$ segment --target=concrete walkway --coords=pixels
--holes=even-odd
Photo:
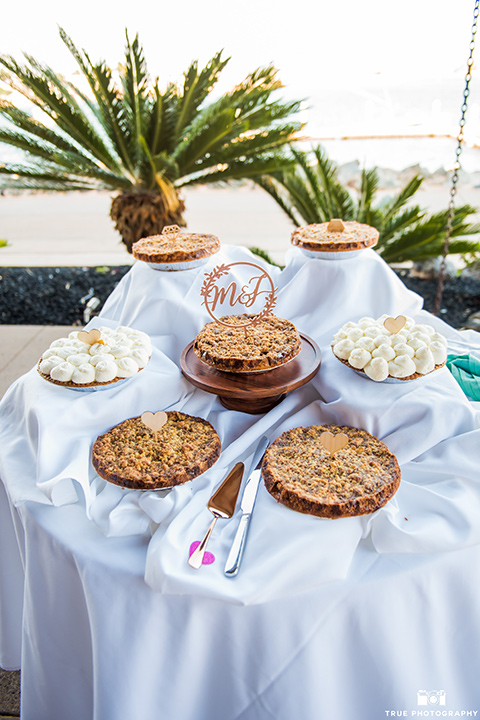
[[[0,397],[2,397],[10,385],[19,377],[35,366],[42,354],[53,340],[67,335],[73,329],[79,329],[68,326],[45,326],[31,325],[25,326],[5,325],[0,327]]]

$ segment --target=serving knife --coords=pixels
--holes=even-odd
[[[248,530],[256,498],[261,475],[261,466],[264,454],[268,446],[269,442],[267,437],[263,436],[257,446],[252,462],[249,475],[242,495],[241,504],[242,515],[227,559],[224,571],[225,575],[229,577],[234,577],[238,573],[246,542]]]
[[[238,494],[243,476],[244,467],[243,463],[238,462],[230,472],[222,483],[209,500],[206,507],[210,510],[214,517],[204,537],[201,542],[190,556],[188,562],[191,567],[198,569],[201,567],[207,543],[211,535],[217,520],[220,518],[226,519],[231,518],[234,512]]]

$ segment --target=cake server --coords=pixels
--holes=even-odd
[[[241,502],[242,515],[227,559],[224,571],[228,577],[234,577],[238,572],[245,547],[248,530],[256,498],[261,475],[260,469],[265,451],[268,447],[269,441],[267,437],[263,436],[257,446],[250,469],[250,473],[246,483]]]
[[[226,519],[231,518],[234,512],[238,494],[243,476],[244,466],[243,462],[238,462],[229,473],[223,482],[208,501],[207,507],[212,513],[214,517],[202,541],[194,551],[188,561],[190,566],[196,569],[201,567],[206,547],[217,520],[220,518]]]

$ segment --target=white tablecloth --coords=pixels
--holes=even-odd
[[[229,247],[200,269],[175,273],[158,272],[138,262],[123,279],[91,326],[127,324],[150,334],[155,349],[148,367],[124,385],[97,393],[80,393],[49,385],[33,369],[13,385],[0,404],[0,474],[6,489],[0,540],[0,666],[22,668],[24,718],[176,718],[198,720],[321,718],[373,720],[390,710],[417,709],[417,691],[445,691],[450,709],[478,708],[480,696],[473,669],[478,666],[479,612],[473,571],[480,555],[480,437],[478,405],[469,401],[446,369],[411,384],[378,384],[357,375],[336,360],[328,347],[332,335],[346,320],[369,316],[408,314],[445,332],[453,349],[480,349],[476,333],[459,333],[421,310],[421,299],[407,289],[372,250],[353,261],[309,261],[296,249],[289,252],[285,271],[268,267],[278,289],[277,315],[288,318],[321,346],[322,362],[318,375],[265,415],[252,415],[226,410],[215,396],[194,388],[179,372],[179,354],[209,318],[199,295],[205,273],[221,262],[259,261],[242,248]],[[209,546],[216,562],[195,571],[187,565],[189,543],[202,538],[211,518],[205,502],[231,466],[240,458],[248,464],[261,434],[272,440],[287,428],[321,422],[359,426],[381,438],[397,456],[402,470],[402,483],[394,499],[372,516],[332,521],[297,514],[277,504],[261,485],[242,568],[236,579],[223,576],[223,567],[238,519],[218,522]],[[190,484],[167,493],[139,493],[107,485],[96,476],[90,461],[91,444],[98,435],[122,420],[147,410],[176,409],[209,419],[220,435],[223,452],[215,466]]]

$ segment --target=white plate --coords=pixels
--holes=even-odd
[[[155,270],[171,272],[169,271],[178,271],[194,269],[200,267],[205,264],[209,260],[210,256],[206,257],[187,261],[177,262],[163,263],[145,262],[148,266]]]
[[[104,385],[85,387],[83,387],[80,385],[74,387],[70,386],[63,386],[57,385],[60,387],[66,387],[66,389],[72,390],[78,392],[92,392],[106,390],[115,387],[115,388],[121,385],[131,378],[120,378],[119,380],[108,383]],[[131,377],[136,377],[135,375]],[[51,384],[56,384],[55,382]]]
[[[443,368],[443,366],[435,369],[428,373],[424,375],[420,375],[415,378],[411,378],[408,380],[389,376],[385,379],[381,381],[376,381],[371,378],[364,372],[356,369],[349,366],[356,374],[361,376],[373,382],[380,383],[394,384],[407,383],[414,381],[418,381],[429,377]]]
[[[365,248],[360,249],[356,250],[336,251],[329,252],[321,251],[316,251],[310,250],[306,248],[299,248],[304,255],[310,258],[316,259],[331,260],[347,260],[352,259],[362,253]]]

